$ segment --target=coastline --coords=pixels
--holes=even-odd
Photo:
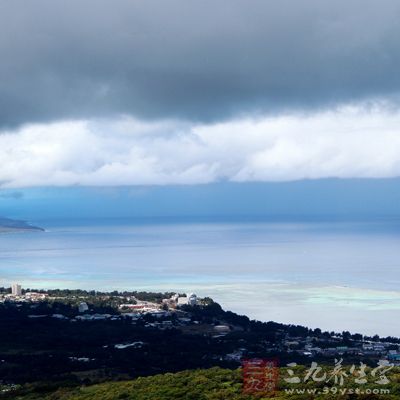
[[[184,288],[204,296],[208,295],[227,308],[260,320],[273,320],[284,323],[294,323],[328,330],[341,329],[369,334],[392,335],[399,331],[398,313],[400,309],[400,298],[397,291],[397,264],[400,254],[398,244],[398,230],[384,224],[378,229],[365,229],[351,224],[345,228],[330,224],[297,224],[295,231],[292,224],[239,224],[235,222],[221,224],[133,225],[104,220],[80,221],[65,225],[59,220],[47,221],[34,219],[38,225],[46,227],[47,235],[27,234],[4,234],[0,243],[2,279],[9,284],[19,281],[24,287],[53,288],[95,287],[99,289],[122,290],[131,288],[177,290]]]
[[[43,232],[46,230],[42,228],[37,226],[31,225],[28,222],[19,220],[15,220],[7,218],[0,217],[0,234],[13,233],[31,232],[34,231]]]

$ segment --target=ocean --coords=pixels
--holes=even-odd
[[[159,219],[97,219],[63,220],[51,219],[32,222],[46,229],[46,232],[29,232],[0,235],[0,286],[7,286],[15,281],[27,288],[76,288],[106,290],[138,290],[194,292],[201,296],[211,296],[225,308],[261,320],[304,325],[331,331],[347,330],[361,333],[400,336],[400,220],[351,221],[317,220],[308,221],[222,220],[157,218]]]

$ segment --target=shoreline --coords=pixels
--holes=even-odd
[[[0,217],[0,234],[26,232],[36,231],[39,232],[43,232],[46,230],[42,228],[37,226],[31,225],[28,222],[20,220],[15,220],[8,218]]]

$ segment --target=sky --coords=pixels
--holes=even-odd
[[[264,271],[272,271],[295,286],[288,288],[265,286],[258,274],[250,287],[241,282],[238,288],[209,286],[205,290],[240,311],[260,318],[281,320],[282,308],[291,313],[289,320],[314,325],[307,317],[319,319],[318,326],[339,322],[343,311],[348,329],[361,319],[375,330],[378,321],[397,321],[398,296],[387,292],[394,284],[400,215],[400,0],[34,0],[0,0],[0,216],[24,220],[47,229],[47,235],[24,236],[26,243],[12,235],[2,237],[2,281],[39,282],[42,287],[54,287],[66,272],[72,276],[69,287],[83,285],[85,273],[92,287],[104,262],[108,285],[111,272],[126,285],[138,284],[140,274],[124,280],[123,269],[145,264],[152,288],[159,271],[168,271],[161,264],[151,270],[153,256],[176,265],[176,248],[138,247],[136,218],[141,224],[180,220],[235,221],[285,221],[288,231],[300,221],[341,221],[345,224],[326,224],[329,230],[328,248],[318,245],[320,224],[309,251],[300,245],[293,252],[292,241],[282,238],[287,247],[271,258],[269,242],[260,240],[264,253],[259,257]],[[210,256],[212,273],[219,271],[214,261],[230,266],[221,279],[234,275],[232,267],[243,259],[246,264],[237,268],[245,274],[256,254],[253,243],[248,247],[233,243],[229,250],[221,245],[225,236],[237,223],[211,237],[221,255],[203,249],[190,260],[190,242],[183,238],[186,250],[179,253],[178,261],[197,268],[182,268],[191,280],[203,275],[204,256]],[[318,265],[325,287],[301,287],[294,270],[285,275],[275,262],[286,257],[315,275],[310,265]],[[135,235],[125,247],[120,244],[124,220]],[[115,247],[108,243],[113,236],[100,230],[115,224],[113,218],[119,218]],[[253,307],[272,301],[276,314],[266,315]],[[379,282],[389,283],[384,292],[365,292],[364,281],[376,289]],[[338,256],[341,269],[339,282],[330,279]],[[363,234],[350,241],[353,220]],[[150,265],[135,258],[135,251],[144,251]],[[80,236],[79,225],[101,227],[90,229]],[[352,272],[363,270],[362,277],[351,280]],[[344,309],[356,305],[357,318]],[[143,235],[144,240],[157,239],[157,235]],[[242,309],[245,297],[252,308]],[[259,302],[258,284],[265,301]],[[345,247],[329,246],[339,240]],[[371,306],[379,318],[371,318]],[[125,252],[133,246],[132,258]],[[173,232],[170,224],[162,229]],[[173,287],[169,273],[168,288]],[[204,225],[208,241],[208,225]],[[386,311],[379,308],[385,302]]]
[[[385,187],[384,193],[396,192],[400,173],[400,41],[400,3],[396,0],[338,0],[334,2],[274,0],[220,0],[188,1],[166,0],[129,1],[89,0],[81,1],[41,0],[33,1],[0,1],[0,194],[6,213],[34,193],[68,193],[75,197],[83,192],[77,188],[119,188],[119,197],[126,198],[125,187],[150,193],[173,191],[175,199],[184,193],[208,193],[211,199],[221,191],[233,204],[237,204],[236,193],[249,201],[239,209],[253,208],[254,199],[244,193],[247,188],[261,187],[264,192],[282,193],[273,206],[256,208],[264,213],[302,211],[303,191],[298,189],[299,185],[314,199],[312,208],[325,191],[333,194],[339,180],[350,187],[349,211],[358,202],[368,202],[371,210],[383,210],[391,200],[376,201],[376,193],[360,197],[366,188]],[[287,192],[280,187],[290,187],[295,200],[283,210],[278,207]],[[338,202],[325,199],[327,212],[340,208],[340,192]],[[397,213],[398,209],[392,204],[386,211]]]

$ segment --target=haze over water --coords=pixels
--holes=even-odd
[[[400,258],[400,223],[396,220],[341,222],[315,220],[306,222],[247,221],[227,220],[216,222],[196,219],[84,219],[72,221],[52,219],[34,222],[47,229],[45,233],[28,233],[0,235],[0,285],[8,285],[12,282],[21,282],[25,288],[78,288],[112,290],[161,290],[194,291],[202,296],[211,296],[225,308],[257,319],[299,324],[335,331],[348,330],[365,334],[400,335],[400,294],[398,290],[400,282],[399,262]]]

